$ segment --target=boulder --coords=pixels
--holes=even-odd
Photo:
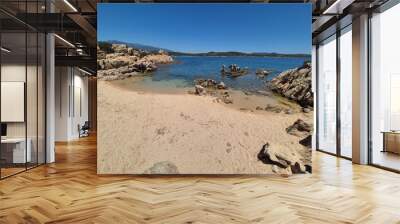
[[[305,173],[306,173],[307,170],[306,166],[298,162],[295,162],[294,164],[290,166],[292,173],[296,174]]]
[[[198,79],[194,80],[195,85],[200,85],[204,87],[205,88],[213,89],[217,89],[218,82],[212,79]]]
[[[270,147],[269,143],[266,143],[261,150],[258,155],[258,159],[267,164],[272,164],[276,165],[281,168],[287,168],[291,163],[290,158],[288,158],[288,156],[270,148]]]
[[[208,87],[206,85],[206,80],[204,79],[195,79],[194,82],[195,85],[199,85],[204,87]]]
[[[312,144],[312,135],[309,135],[303,139],[300,140],[299,143],[304,146],[308,148],[311,148]]]
[[[313,95],[311,86],[312,82],[311,67],[311,63],[305,62],[302,67],[297,68],[288,70],[281,73],[276,77],[267,83],[267,86],[273,91],[291,100],[298,102],[301,106],[306,107],[313,107]]]
[[[204,88],[215,89],[219,89],[218,86],[227,88],[223,82],[218,83],[218,82],[212,79],[197,79],[195,80],[194,81],[195,85],[200,85],[204,87]]]
[[[304,121],[300,119],[299,119],[295,121],[293,125],[292,125],[287,128],[286,127],[286,132],[289,134],[302,137],[303,135],[303,137],[311,133],[312,131],[312,125],[307,123]]]
[[[279,107],[281,106],[268,104],[267,105],[265,108],[266,111],[278,113],[283,112],[281,111],[285,108]]]
[[[126,66],[124,67],[120,67],[122,68],[103,70],[98,70],[97,74],[97,78],[100,80],[104,80],[108,81],[113,80],[121,80],[132,76],[139,75],[140,75],[135,67]]]
[[[264,163],[265,164],[275,165],[280,168],[283,169],[288,169],[293,173],[305,173],[306,171],[306,167],[302,162],[298,153],[293,152],[280,149],[280,150],[275,149],[271,148],[269,143],[266,143],[258,154],[258,159]]]
[[[289,109],[284,109],[285,114],[293,114],[293,110]]]
[[[157,67],[154,63],[146,61],[141,60],[136,62],[132,65],[137,68],[138,71],[143,73],[147,72],[151,72],[157,69]]]
[[[311,112],[311,109],[306,107],[302,109],[304,113],[308,113]]]
[[[97,49],[97,57],[98,61],[100,59],[105,59],[106,57],[106,53],[104,51],[100,50],[99,46]]]
[[[216,89],[227,89],[227,87],[224,82],[220,81],[222,82],[218,83],[216,87],[218,88]]]
[[[221,96],[220,98],[222,101],[223,102],[226,104],[232,104],[233,102],[232,98],[231,97],[228,92],[224,92]]]
[[[128,48],[127,50],[127,54],[131,56],[135,56],[136,50],[132,48]]]
[[[210,79],[196,79],[195,81],[194,79],[195,89],[195,94],[199,95],[203,95],[206,94],[212,96],[217,97],[217,102],[221,101],[227,104],[233,103],[232,99],[227,91],[220,91],[229,88],[222,82],[218,82],[214,80]]]
[[[128,48],[126,44],[112,44],[112,50],[116,53],[120,53],[127,54],[128,52]]]
[[[154,64],[168,64],[173,62],[173,58],[167,54],[165,53],[161,54],[153,54],[145,55],[141,60],[143,61],[150,62]]]
[[[258,77],[263,78],[269,74],[269,71],[268,71],[264,69],[260,69],[256,70],[256,73],[255,73]]]
[[[114,68],[118,68],[124,66],[129,65],[129,61],[128,60],[120,59],[122,58],[118,58],[111,60],[110,63],[113,69]]]
[[[203,86],[199,85],[195,85],[195,94],[200,95],[202,95],[206,93],[205,88]]]

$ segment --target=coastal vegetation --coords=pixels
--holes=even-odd
[[[132,48],[139,49],[146,51],[150,53],[156,53],[161,50],[167,53],[172,56],[219,56],[223,57],[234,56],[262,57],[266,57],[297,58],[303,58],[306,60],[311,60],[311,54],[304,54],[300,53],[296,54],[278,53],[272,52],[250,52],[228,51],[223,51],[219,52],[215,51],[205,52],[183,52],[171,50],[169,49],[152,46],[135,43],[129,43],[121,41],[113,40],[105,41],[99,42],[103,45],[122,44]]]
[[[308,54],[291,54],[277,53],[271,52],[273,53],[265,52],[249,52],[251,53],[243,52],[231,51],[219,52],[215,52],[213,51],[201,53],[180,52],[171,51],[169,55],[178,56],[234,56],[263,57],[285,57],[302,58],[306,58],[308,59],[312,56]]]

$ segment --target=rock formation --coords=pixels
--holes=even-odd
[[[131,76],[148,73],[153,71],[157,69],[157,64],[164,64],[173,62],[173,58],[164,52],[160,52],[159,54],[151,54],[144,51],[131,48],[123,44],[113,44],[111,48],[111,52],[107,53],[98,47],[97,50],[97,56],[98,78],[102,80],[111,80],[124,79]]]
[[[218,82],[212,79],[198,79],[194,80],[195,85],[198,85],[211,90],[222,89],[227,89],[226,85],[221,81],[222,82]]]
[[[266,143],[262,148],[258,155],[258,159],[264,163],[277,166],[282,169],[287,169],[292,173],[303,173],[310,172],[311,168],[308,164],[304,164],[304,162],[301,158],[302,156],[298,153],[294,151],[290,152],[287,150],[275,149],[271,147],[269,143]]]
[[[270,71],[263,69],[257,69],[255,73],[258,77],[263,78],[271,73],[270,72]]]
[[[300,140],[299,143],[304,146],[308,148],[311,148],[312,144],[312,135],[309,135],[303,139]]]
[[[195,89],[194,94],[199,95],[209,95],[217,97],[217,102],[221,101],[227,104],[231,104],[234,102],[233,101],[228,91],[225,91],[229,88],[221,81],[221,83],[211,79],[196,79],[194,82],[195,85]]]
[[[202,95],[206,93],[206,91],[204,87],[200,85],[195,85],[195,94],[200,95]]]
[[[267,104],[267,106],[263,109],[266,111],[277,113],[285,112],[283,113],[288,114],[292,114],[295,112],[291,109],[283,106],[281,106],[277,104],[273,105],[271,104]],[[257,108],[259,109],[256,108],[256,110],[258,110],[262,107]]]
[[[299,119],[295,121],[294,124],[286,128],[287,133],[293,135],[301,137],[307,136],[307,135],[311,134],[312,130],[312,125],[300,119]]]
[[[273,91],[287,98],[298,102],[301,106],[306,107],[313,107],[313,95],[311,86],[312,82],[311,68],[311,64],[307,62],[302,67],[285,71],[280,74],[276,77],[267,83],[267,86]]]
[[[278,113],[282,112],[284,109],[284,108],[278,105],[274,105],[268,104],[267,105],[265,108],[266,111]]]

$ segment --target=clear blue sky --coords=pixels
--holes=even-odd
[[[98,41],[115,40],[133,43],[138,43],[177,51],[190,52],[229,51],[258,52],[299,53],[311,53],[311,4],[207,4],[139,4],[103,3],[98,5]]]

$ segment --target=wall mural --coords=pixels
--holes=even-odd
[[[311,172],[311,137],[313,126],[313,96],[311,84],[311,4],[115,4],[98,4],[98,46],[97,50],[98,80],[98,174],[274,174],[287,175]]]

